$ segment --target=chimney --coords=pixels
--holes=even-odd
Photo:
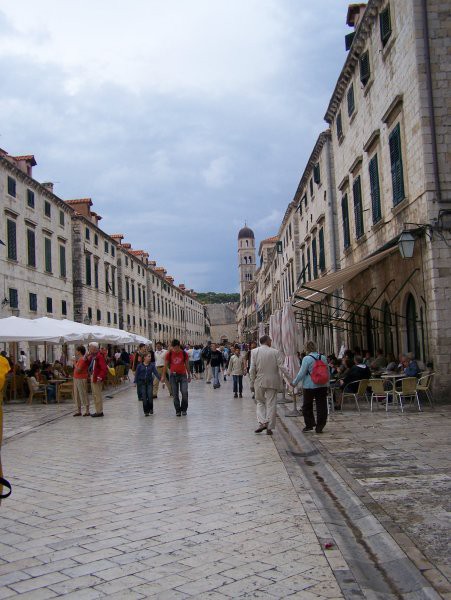
[[[43,182],[41,185],[47,190],[52,193],[53,193],[54,189],[54,186],[53,182]]]
[[[366,3],[361,3],[357,4],[349,4],[348,9],[346,20],[347,25],[354,28],[354,30],[357,30],[358,25],[360,22],[366,9]]]
[[[120,234],[113,234],[109,236],[116,241],[120,246],[122,243],[122,241],[124,238],[125,237],[124,234],[118,233]]]

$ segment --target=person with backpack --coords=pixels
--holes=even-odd
[[[309,432],[315,429],[318,434],[322,433],[327,421],[327,390],[330,379],[330,373],[326,356],[318,352],[314,341],[308,341],[305,348],[306,354],[302,361],[301,367],[297,375],[292,384],[294,388],[300,383],[302,383],[303,391],[303,413],[305,425],[303,432]],[[313,410],[313,403],[314,399],[316,403],[316,423]]]
[[[179,339],[173,339],[170,350],[166,353],[165,361],[166,367],[170,374],[169,379],[171,387],[174,405],[176,412],[176,416],[186,416],[188,407],[188,384],[191,380],[191,376],[189,366],[189,358],[187,352],[181,348]],[[161,378],[162,384],[165,380],[166,374],[164,370]],[[181,404],[179,397],[179,389],[182,397]]]

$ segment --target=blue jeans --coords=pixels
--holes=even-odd
[[[153,380],[148,381],[141,381],[137,382],[137,388],[138,398],[143,401],[143,406],[144,414],[149,414],[153,409]]]
[[[170,382],[173,398],[174,406],[177,413],[186,412],[188,408],[188,383],[187,376],[185,375],[170,373]],[[179,393],[179,389],[181,394],[182,399],[180,404]]]
[[[233,375],[233,390],[234,394],[238,393],[242,394],[243,388],[243,375]]]
[[[220,367],[218,366],[214,366],[212,367],[213,379],[213,385],[219,386],[220,385],[219,380]]]

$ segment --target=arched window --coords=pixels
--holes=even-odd
[[[246,241],[246,247],[250,246],[249,245],[249,241],[247,239]]]
[[[407,340],[407,351],[414,353],[415,357],[419,357],[420,353],[418,332],[417,327],[417,318],[416,305],[415,300],[412,294],[409,294],[407,298],[406,305],[406,318]]]

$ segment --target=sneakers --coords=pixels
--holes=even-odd
[[[182,413],[182,416],[186,416],[187,414],[187,412],[186,411],[182,411],[181,415]]]
[[[302,432],[306,433],[307,432],[313,431],[314,428],[312,427],[304,427],[302,430]]]
[[[236,398],[238,397],[238,394],[236,393],[235,392],[233,397]]]
[[[181,412],[176,412],[176,416],[179,417],[181,417]]]

